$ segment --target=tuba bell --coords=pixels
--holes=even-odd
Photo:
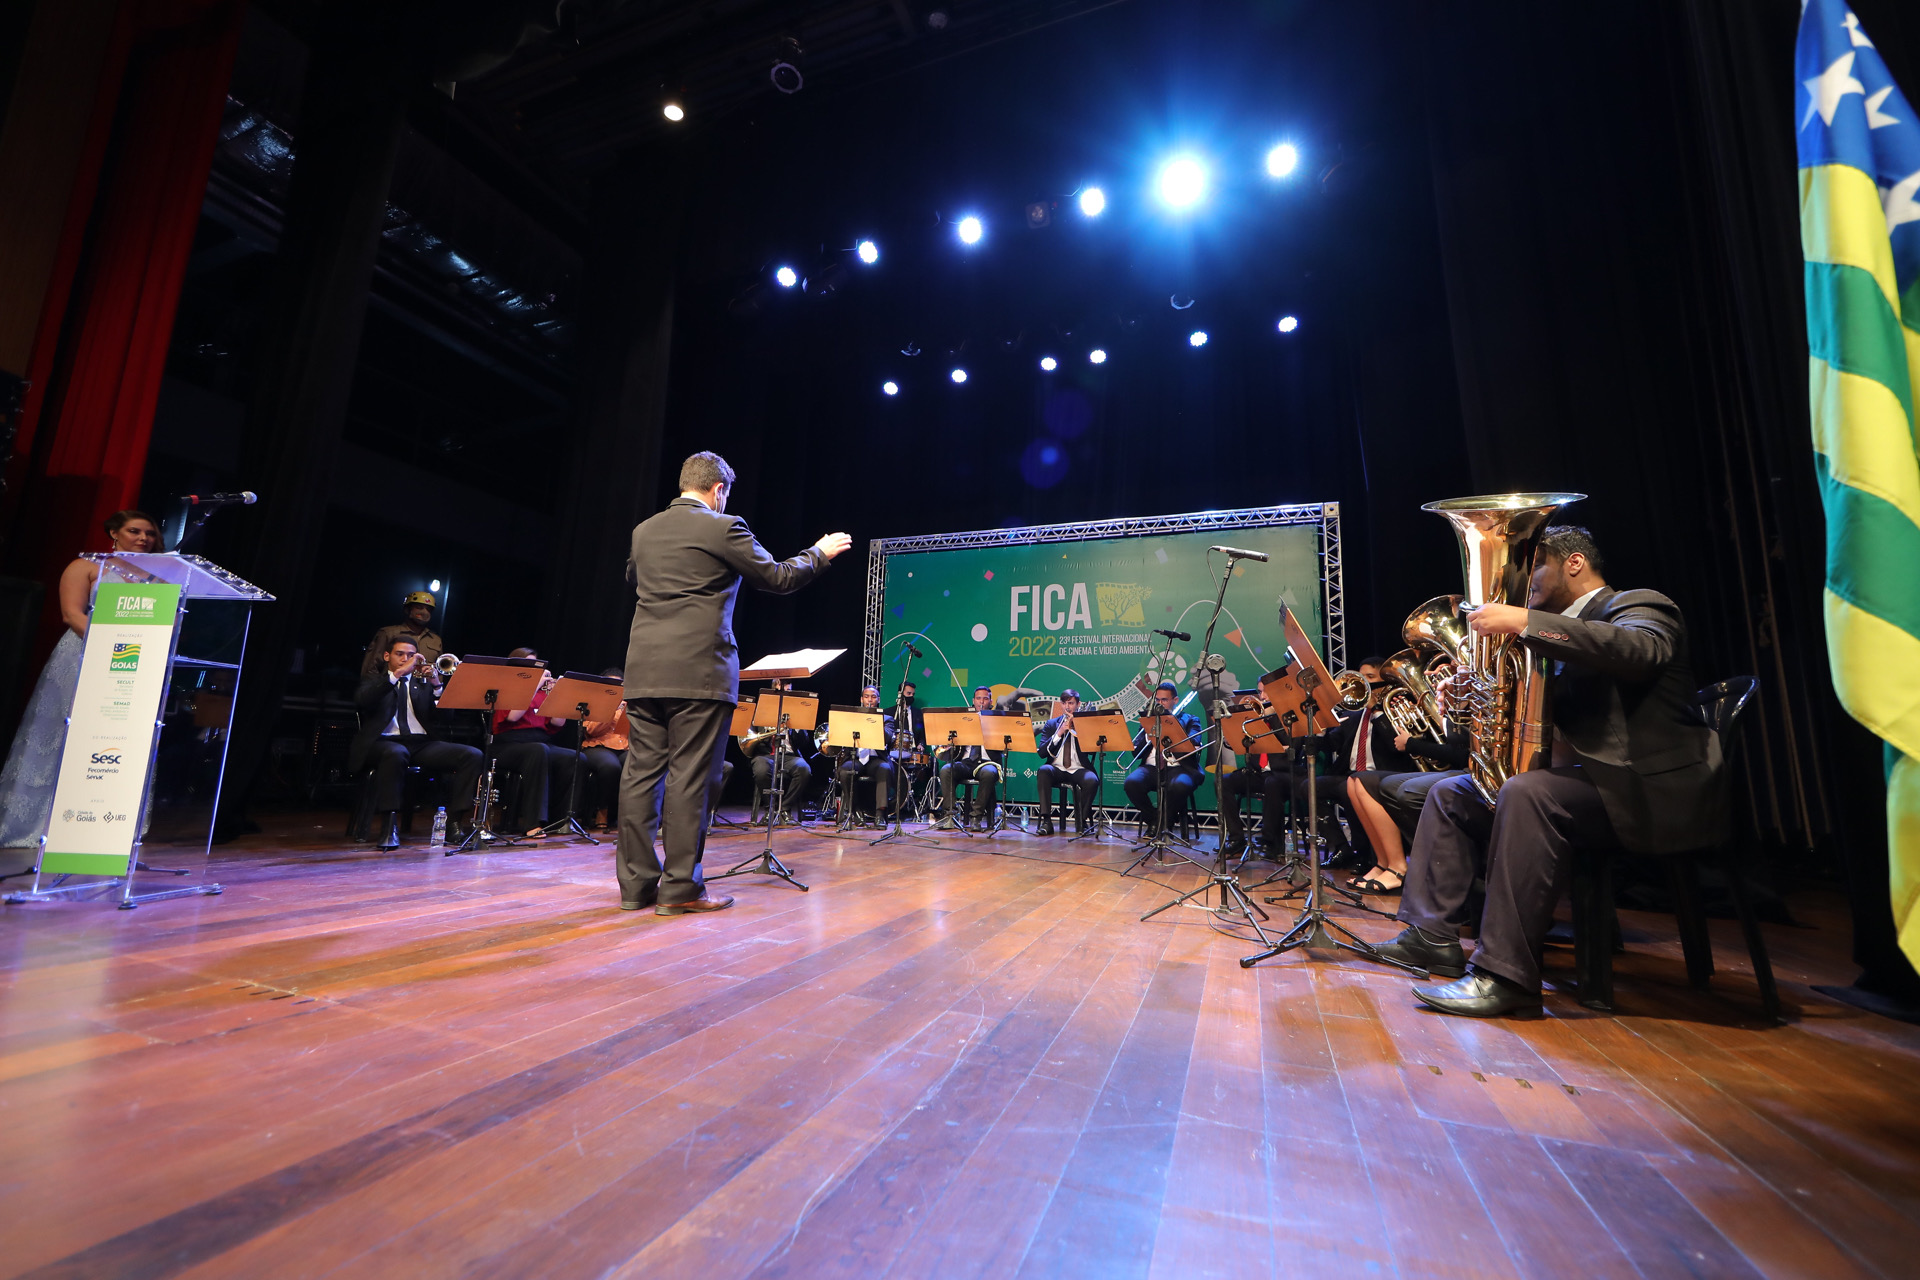
[[[1466,627],[1427,614],[1437,600],[1422,606],[1408,622],[1402,634],[1413,632],[1422,620],[1421,640],[1429,640],[1456,666],[1448,694],[1469,720],[1471,739],[1468,773],[1484,802],[1493,807],[1500,788],[1512,775],[1544,767],[1550,762],[1551,726],[1547,701],[1548,659],[1531,652],[1516,636],[1473,635]],[[1555,510],[1586,495],[1570,493],[1520,493],[1455,499],[1425,504],[1421,508],[1449,520],[1459,541],[1466,590],[1463,598],[1465,605],[1504,604],[1525,608],[1538,544]]]

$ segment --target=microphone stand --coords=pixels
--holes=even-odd
[[[893,800],[892,828],[869,842],[870,847],[904,837],[902,816],[904,792],[912,785],[906,758],[914,739],[911,717],[911,704],[906,702],[897,688],[895,710],[895,729],[889,753],[895,758],[889,762],[895,770]]]

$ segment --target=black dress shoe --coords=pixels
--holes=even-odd
[[[1037,834],[1041,836],[1052,836],[1054,833],[1054,827],[1050,815],[1041,817],[1037,830]]]
[[[1239,858],[1245,854],[1247,847],[1247,843],[1244,839],[1236,838],[1223,845],[1220,850],[1220,857],[1228,859]]]
[[[1445,1013],[1475,1017],[1497,1017],[1510,1015],[1537,1016],[1542,1012],[1542,997],[1537,991],[1531,992],[1508,980],[1477,971],[1443,985],[1412,988],[1413,995],[1424,1003]]]
[[[1410,925],[1388,943],[1374,945],[1374,949],[1381,957],[1394,963],[1425,970],[1433,977],[1460,978],[1467,972],[1464,951],[1457,938],[1435,941],[1415,926]]]
[[[620,909],[624,911],[636,911],[657,905],[653,897],[647,897],[637,901],[625,899],[620,902]]]
[[[397,811],[390,811],[376,815],[382,832],[376,846],[379,850],[390,851],[400,847],[399,823]]]

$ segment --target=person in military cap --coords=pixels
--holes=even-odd
[[[396,641],[404,640],[414,645],[418,655],[415,673],[426,675],[436,688],[440,680],[433,668],[445,649],[443,639],[429,627],[437,599],[428,591],[412,591],[403,598],[402,605],[407,621],[380,628],[369,642],[362,664],[361,678],[365,680],[385,669],[384,655]]]

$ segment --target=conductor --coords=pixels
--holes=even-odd
[[[680,470],[678,498],[634,529],[626,576],[637,594],[624,680],[631,740],[621,778],[617,867],[623,911],[653,906],[658,916],[722,910],[734,899],[706,897],[701,865],[710,782],[718,773],[727,727],[738,696],[739,661],[731,620],[742,579],[764,592],[787,595],[807,585],[852,544],[846,533],[831,533],[789,560],[775,561],[759,543],[741,518],[724,514],[735,472],[718,454],[700,451],[687,459]],[[661,830],[665,866],[654,849],[655,830]],[[660,810],[664,779],[664,822]]]

